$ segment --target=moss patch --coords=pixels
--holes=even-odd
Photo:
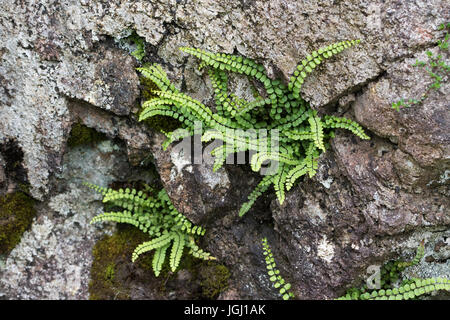
[[[167,299],[175,297],[177,299],[216,299],[221,292],[227,289],[230,273],[226,267],[214,261],[202,261],[184,252],[180,264],[176,272],[171,272],[168,260],[164,262],[163,268],[159,277],[155,277],[152,267],[153,253],[142,254],[134,264],[131,261],[132,252],[141,243],[149,240],[148,235],[132,226],[124,224],[118,224],[118,231],[111,236],[106,236],[97,242],[93,250],[93,261],[91,269],[91,280],[89,285],[90,299],[96,300],[131,299]]]
[[[125,283],[127,276],[127,270],[126,265],[131,263],[131,255],[136,246],[144,241],[148,240],[148,236],[139,230],[131,226],[125,225],[118,225],[119,230],[111,236],[106,236],[97,242],[93,249],[93,261],[91,269],[91,280],[89,284],[90,299],[95,300],[130,299],[129,290]],[[145,263],[145,257],[143,256]]]
[[[200,274],[202,291],[202,297],[206,299],[216,299],[221,292],[225,291],[228,287],[228,281],[230,277],[230,271],[223,265],[209,261],[202,266]]]
[[[107,139],[106,135],[96,131],[96,130],[88,127],[80,123],[76,123],[72,126],[70,136],[67,143],[70,147],[74,147],[79,145],[92,144],[97,142],[102,141]]]
[[[0,197],[0,254],[8,254],[19,242],[24,231],[28,229],[36,213],[34,208],[35,200],[25,194],[25,193],[19,191],[17,192]]]

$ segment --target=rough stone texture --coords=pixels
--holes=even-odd
[[[419,194],[411,193],[406,188],[404,190],[391,161],[397,150],[390,143],[374,136],[371,141],[358,141],[350,135],[338,134],[333,143],[334,153],[329,153],[321,157],[321,164],[318,174],[312,179],[307,179],[302,185],[287,196],[286,201],[281,208],[277,202],[272,203],[276,228],[282,237],[282,248],[290,263],[297,287],[298,296],[308,298],[324,298],[342,294],[345,284],[352,283],[356,274],[363,274],[369,265],[379,263],[390,257],[413,251],[423,236],[427,243],[428,237],[421,234],[420,230],[440,231],[448,229],[450,218],[448,207],[448,189],[444,193],[442,188],[424,188]]]
[[[95,146],[77,146],[65,154],[63,162],[63,172],[57,176],[57,191],[44,203],[39,204],[37,208],[37,215],[30,230],[25,232],[20,243],[9,255],[0,270],[0,299],[86,299],[88,295],[89,272],[92,260],[92,247],[101,236],[112,231],[111,225],[105,224],[101,227],[88,225],[93,216],[102,212],[101,195],[80,184],[85,181],[105,186],[114,181],[139,178],[144,181],[151,182],[151,177],[145,173],[132,172],[129,164],[127,163],[123,145],[113,143],[108,139]]]
[[[85,56],[69,55],[58,66],[57,77],[57,85],[63,94],[69,97],[85,101],[91,104],[112,112],[118,115],[128,115],[136,100],[139,93],[138,86],[139,82],[138,77],[133,67],[137,66],[134,59],[122,50],[114,48],[108,48],[105,43],[94,47],[94,52]],[[93,65],[89,61],[99,61]]]
[[[402,182],[406,184],[419,184],[437,178],[449,169],[450,151],[450,135],[448,129],[450,119],[448,98],[450,94],[450,84],[445,81],[438,91],[432,90],[423,104],[408,108],[398,112],[391,108],[392,102],[404,98],[420,98],[421,94],[426,92],[432,82],[425,69],[412,66],[416,60],[427,61],[425,52],[421,51],[412,57],[389,67],[385,76],[378,81],[371,83],[361,96],[357,98],[354,107],[357,121],[378,135],[389,139],[400,148],[394,158],[394,168],[405,167],[401,175],[405,177]],[[441,53],[436,46],[432,51],[435,55]],[[419,170],[423,168],[436,168],[438,171],[428,170]],[[413,92],[407,87],[411,86],[417,89]],[[433,173],[436,177],[428,176]],[[415,181],[406,181],[411,178]]]
[[[153,160],[174,204],[194,222],[200,222],[209,230],[202,245],[220,259],[231,271],[230,289],[220,298],[260,298],[277,297],[265,273],[259,240],[267,235],[282,271],[291,282],[298,298],[331,298],[362,277],[368,265],[411,253],[424,236],[429,242],[429,269],[449,274],[446,233],[450,224],[448,195],[449,150],[448,85],[430,95],[423,105],[398,112],[391,109],[390,104],[402,97],[414,97],[429,84],[428,75],[409,66],[429,48],[436,51],[435,42],[444,34],[435,30],[436,26],[450,20],[448,1],[371,1],[367,0],[325,1],[174,1],[19,1],[0,0],[0,142],[1,150],[0,181],[2,194],[19,182],[30,183],[32,196],[42,201],[40,214],[20,245],[6,260],[1,279],[7,298],[26,297],[85,298],[90,249],[98,234],[84,224],[99,206],[76,184],[82,179],[104,182],[120,179],[134,165],[133,172]],[[366,142],[339,131],[330,151],[321,157],[319,173],[287,194],[286,202],[282,207],[268,193],[244,219],[237,219],[237,210],[259,178],[243,166],[229,166],[213,174],[209,165],[190,165],[171,147],[165,152],[160,149],[161,136],[136,123],[134,115],[139,102],[139,88],[135,61],[117,48],[116,40],[130,34],[130,28],[146,39],[147,61],[161,63],[174,83],[190,95],[207,103],[211,101],[210,83],[196,69],[197,61],[179,51],[178,47],[187,45],[209,50],[246,55],[264,64],[271,76],[288,79],[297,64],[308,52],[336,41],[361,38],[361,44],[320,66],[302,86],[302,95],[322,112],[352,115],[371,133],[372,140]],[[104,157],[97,164],[103,169],[96,174],[91,161],[79,155],[78,170],[63,171],[68,155],[77,156],[65,145],[74,122],[80,122],[124,143],[123,154],[114,161]],[[18,171],[8,170],[9,150],[24,153]],[[89,241],[78,248],[81,258],[73,257],[80,236],[87,232]],[[241,95],[249,94],[243,82],[232,83]],[[28,277],[24,270],[32,270],[42,278]],[[101,146],[87,154],[105,154]],[[69,212],[90,212],[82,218]],[[63,249],[63,238],[68,238],[67,251]]]

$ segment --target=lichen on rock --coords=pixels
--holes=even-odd
[[[435,26],[448,21],[449,1],[388,1],[374,0],[316,1],[165,1],[123,0],[65,2],[50,0],[35,2],[13,0],[0,3],[0,184],[0,194],[28,185],[31,197],[38,200],[36,218],[0,267],[0,290],[5,298],[87,299],[92,246],[106,233],[111,236],[114,230],[88,226],[89,218],[101,210],[98,198],[81,188],[81,180],[106,186],[112,182],[150,178],[148,163],[154,162],[157,173],[174,204],[195,223],[200,222],[207,230],[204,247],[229,269],[228,287],[217,298],[252,299],[274,298],[264,267],[259,242],[263,235],[269,235],[281,263],[280,270],[288,274],[297,298],[334,298],[364,274],[367,266],[413,252],[424,232],[431,232],[428,262],[417,274],[424,275],[448,271],[447,233],[450,223],[448,200],[449,142],[448,83],[429,97],[422,106],[396,112],[390,105],[400,97],[421,91],[428,83],[427,75],[410,66],[428,50],[436,51],[436,40],[444,35]],[[184,45],[212,51],[244,55],[264,65],[270,76],[287,79],[306,54],[325,45],[346,39],[361,39],[361,46],[323,64],[304,83],[301,94],[319,111],[352,117],[366,128],[373,139],[361,141],[337,130],[331,149],[321,158],[317,176],[291,188],[282,207],[269,193],[264,195],[245,219],[237,219],[237,211],[260,178],[244,166],[228,165],[218,172],[212,172],[208,164],[184,165],[172,148],[161,150],[163,138],[158,129],[172,129],[177,125],[162,117],[151,123],[137,123],[136,118],[141,98],[148,94],[135,69],[139,62],[115,42],[128,34],[130,29],[146,41],[145,63],[157,62],[164,65],[170,79],[179,89],[208,105],[212,98],[210,85],[197,67],[197,61],[177,49]],[[104,266],[98,277],[120,289],[95,294],[110,298],[176,298],[203,297],[200,281],[187,285],[197,272],[187,267],[167,282],[162,296],[158,286],[145,285],[151,273],[128,262],[122,267],[112,262]],[[107,136],[108,142],[73,145],[69,138],[78,128],[91,128],[79,136],[78,142],[94,140],[91,129]],[[125,289],[116,283],[121,277],[123,267],[138,280]],[[230,79],[237,93],[248,96],[252,91],[242,79]],[[217,290],[207,290],[215,297]]]
[[[0,197],[0,255],[7,255],[19,242],[23,233],[29,228],[36,213],[34,206],[36,201],[21,191],[17,191]]]

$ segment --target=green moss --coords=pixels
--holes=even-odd
[[[129,299],[129,290],[125,284],[125,280],[127,272],[126,265],[131,264],[131,254],[137,245],[148,239],[147,235],[136,228],[126,225],[118,225],[118,231],[111,236],[106,236],[97,242],[93,249],[93,261],[91,269],[91,280],[89,284],[90,300],[108,300],[115,299],[124,300]],[[143,255],[144,264],[148,263]]]
[[[165,262],[159,277],[161,280],[159,288],[160,293],[163,294],[167,291],[165,287],[166,284],[172,287],[177,286],[177,272],[183,270],[188,270],[192,277],[189,285],[183,284],[186,286],[186,290],[192,290],[190,299],[203,299],[212,300],[217,298],[221,292],[225,291],[228,287],[228,282],[230,275],[228,268],[218,262],[201,260],[192,256],[193,255],[183,254],[183,257],[177,270],[175,273],[170,270],[169,263]],[[151,273],[151,259],[148,259],[149,262],[148,269]],[[149,257],[153,257],[153,255],[148,255]]]
[[[108,139],[105,135],[99,132],[80,123],[75,123],[72,127],[69,139],[68,140],[68,145],[71,147],[87,144],[94,143]]]
[[[145,43],[144,38],[140,37],[135,33],[137,32],[133,32],[133,34],[127,38],[129,41],[133,42],[133,43],[136,48],[136,49],[131,52],[130,54],[134,57],[139,61],[140,61],[144,58],[146,54],[145,49]]]
[[[34,208],[35,200],[20,191],[0,197],[0,254],[8,254],[19,242],[24,231],[28,229],[36,213]]]
[[[118,231],[111,236],[106,236],[97,242],[93,250],[93,261],[91,269],[91,281],[89,285],[90,299],[96,300],[125,299],[130,299],[131,288],[135,288],[136,283],[142,283],[142,288],[149,290],[158,297],[165,299],[170,291],[189,299],[214,299],[227,288],[230,273],[226,267],[215,261],[205,261],[184,253],[176,272],[172,272],[167,258],[159,276],[155,278],[152,266],[153,253],[142,254],[133,264],[131,260],[132,253],[139,244],[149,240],[148,235],[133,226],[126,224],[117,224]],[[178,270],[187,270],[189,275],[188,280],[178,278]],[[132,187],[129,183],[119,182],[118,187]]]
[[[213,299],[217,298],[220,293],[224,291],[228,288],[228,282],[230,275],[230,271],[223,265],[210,261],[205,263],[201,270],[200,274],[201,278],[202,296],[207,299]]]

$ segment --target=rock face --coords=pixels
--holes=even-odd
[[[112,181],[118,181],[133,178],[132,167],[128,164],[124,145],[115,143],[108,140],[104,140],[93,146],[77,146],[65,153],[63,160],[63,169],[61,173],[54,177],[57,188],[46,202],[40,203],[36,208],[38,212],[30,229],[24,233],[20,242],[8,256],[0,270],[0,299],[85,299],[88,295],[89,272],[92,259],[92,247],[99,238],[106,233],[112,233],[111,225],[106,225],[102,228],[89,225],[89,221],[97,214],[102,213],[101,196],[81,184],[84,180],[101,185],[107,185]],[[144,181],[151,182],[150,175],[142,172],[135,171]]]
[[[448,177],[450,169],[448,79],[420,105],[396,111],[390,105],[401,98],[412,98],[425,91],[432,81],[425,70],[410,66],[418,59],[426,60],[425,50],[440,51],[435,43],[445,35],[435,27],[450,20],[448,1],[371,1],[361,0],[331,1],[174,1],[91,1],[65,2],[49,0],[36,1],[0,1],[0,193],[10,193],[22,183],[29,184],[31,195],[40,202],[36,219],[22,241],[0,265],[0,294],[7,298],[29,298],[85,299],[89,297],[87,286],[92,245],[104,232],[86,225],[91,216],[100,209],[97,199],[79,185],[82,180],[105,185],[114,181],[144,178],[148,163],[153,161],[174,205],[195,223],[200,223],[208,230],[202,245],[231,270],[229,288],[219,298],[277,298],[266,273],[260,241],[263,236],[268,237],[281,271],[291,283],[298,298],[334,298],[364,277],[368,266],[401,256],[410,257],[421,240],[426,239],[428,263],[422,266],[422,274],[433,274],[433,269],[450,275],[448,232],[450,223]],[[260,178],[247,167],[229,165],[213,174],[210,164],[192,164],[173,146],[163,151],[161,134],[136,121],[141,89],[135,68],[140,63],[117,45],[118,41],[133,31],[145,40],[146,55],[144,62],[159,62],[177,86],[193,97],[207,103],[212,99],[211,84],[196,70],[197,61],[178,50],[179,46],[192,46],[208,50],[245,55],[264,64],[270,75],[288,79],[296,66],[307,53],[334,42],[347,39],[361,39],[361,45],[328,61],[310,76],[302,87],[302,96],[321,112],[354,117],[372,137],[369,142],[339,131],[330,150],[321,157],[318,175],[304,181],[287,194],[283,206],[268,192],[242,220],[237,217],[237,211]],[[67,145],[72,126],[78,122],[106,135],[110,140],[105,144],[72,148]],[[248,90],[243,82],[235,81],[236,91],[245,95]],[[448,62],[448,52],[442,57]]]

